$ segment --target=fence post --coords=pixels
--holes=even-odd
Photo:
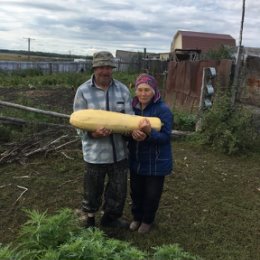
[[[213,82],[212,81],[216,76],[216,69],[213,67],[206,67],[208,68],[203,68],[202,82],[201,89],[199,107],[198,114],[197,118],[198,118],[196,123],[195,130],[197,132],[201,131],[202,127],[202,116],[205,109],[208,109],[212,107],[212,100],[214,92]]]

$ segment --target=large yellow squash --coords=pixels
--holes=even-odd
[[[145,117],[139,116],[120,113],[102,110],[86,109],[84,110],[79,110],[71,114],[70,119],[70,124],[77,128],[89,131],[93,131],[100,127],[104,127],[110,130],[114,133],[123,133],[131,131],[135,129],[138,129],[140,120]],[[160,131],[162,124],[160,119],[156,117],[146,117],[150,122],[153,129]]]

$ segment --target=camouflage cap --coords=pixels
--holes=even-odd
[[[113,68],[115,68],[116,67],[114,62],[114,58],[112,54],[109,52],[105,51],[101,51],[101,52],[94,53],[93,58],[92,68],[100,67],[101,66],[109,66]]]

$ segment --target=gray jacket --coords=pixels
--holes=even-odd
[[[78,88],[75,96],[73,109],[75,111],[83,109],[99,109],[130,114],[134,114],[131,105],[131,95],[127,87],[119,81],[113,79],[109,87],[106,91],[96,87],[93,77],[84,83]],[[104,164],[117,162],[127,158],[127,147],[126,142],[121,134],[113,134],[108,137],[100,138],[92,138],[86,131],[79,131],[82,139],[82,147],[84,160],[89,163],[100,164]]]

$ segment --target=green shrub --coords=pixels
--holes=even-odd
[[[203,143],[211,145],[214,148],[228,154],[232,154],[241,153],[246,151],[252,149],[252,148],[257,137],[256,131],[253,125],[252,114],[240,105],[233,107],[231,105],[230,98],[228,95],[218,96],[212,108],[203,115],[202,122],[202,130],[201,135]]]
[[[232,49],[229,47],[227,47],[223,45],[216,49],[212,49],[207,52],[204,56],[203,58],[208,59],[218,60],[225,59],[232,59]]]
[[[174,112],[174,129],[185,131],[193,131],[195,130],[196,120],[196,115],[183,112],[175,111]]]
[[[46,212],[40,213],[34,210],[32,211],[26,211],[30,219],[22,226],[20,233],[19,239],[21,242],[22,248],[32,250],[40,250],[50,248],[55,248],[66,241],[75,233],[79,230],[77,223],[76,218],[71,210],[67,209],[63,209],[56,214],[52,216],[47,216]]]
[[[92,229],[81,229],[73,212],[69,209],[63,209],[53,216],[47,216],[46,212],[40,213],[34,210],[32,211],[26,210],[29,220],[22,226],[19,239],[17,240],[18,244],[14,249],[11,245],[5,246],[0,245],[0,260],[33,260],[37,259],[44,260],[67,260],[71,259],[84,260],[139,260],[152,259],[157,260],[162,259],[185,260],[195,260],[196,258],[185,252],[179,246],[173,245],[154,248],[156,251],[153,257],[131,245],[127,242],[114,239],[108,239],[104,234],[104,232],[96,228]]]
[[[25,78],[26,77],[33,77],[43,75],[43,72],[39,69],[21,69],[23,70],[18,70],[11,72],[11,76],[17,76]]]

